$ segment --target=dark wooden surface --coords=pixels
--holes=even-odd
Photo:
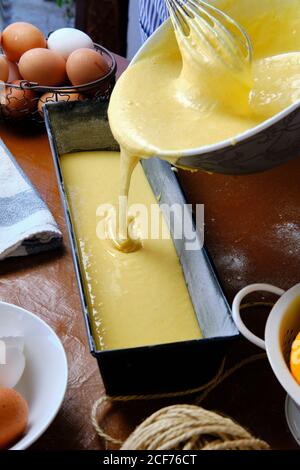
[[[1,124],[0,135],[44,198],[64,233],[65,247],[60,251],[24,258],[7,260],[0,263],[0,299],[19,305],[35,313],[48,322],[58,332],[67,352],[70,371],[67,393],[62,407],[54,423],[31,449],[105,449],[105,443],[96,436],[90,421],[90,412],[93,402],[104,393],[96,362],[89,352],[63,214],[47,138],[45,134],[30,134],[17,124],[14,128]],[[241,286],[254,281],[269,281],[286,288],[299,281],[300,251],[299,229],[300,225],[300,159],[285,166],[264,174],[244,177],[232,177],[216,175],[182,173],[180,177],[189,201],[205,203],[206,213],[206,241],[229,299]],[[268,441],[274,449],[297,449],[297,445],[289,433],[284,415],[285,394],[275,378],[266,359],[241,369],[210,394],[202,405],[229,415],[260,437]],[[124,439],[141,420],[160,407],[179,402],[193,402],[194,396],[184,399],[131,403],[124,405],[115,405],[104,414],[103,423],[106,430],[119,439]],[[231,351],[228,360],[228,366],[238,363],[244,358],[259,351],[244,340],[239,340]],[[264,320],[267,312],[253,311],[248,315],[255,330],[262,333]],[[126,60],[118,58],[119,73],[126,67]]]

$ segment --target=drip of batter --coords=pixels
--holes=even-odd
[[[111,220],[108,220],[107,229],[108,239],[112,241],[114,247],[118,250],[126,253],[130,253],[136,251],[142,247],[142,243],[140,239],[134,223],[134,219],[128,216],[128,200],[129,190],[132,174],[140,159],[129,152],[122,148],[121,153],[120,183],[119,202],[119,213],[118,222],[116,227],[112,226]]]
[[[235,19],[248,33],[254,47],[253,67],[237,69],[228,68],[213,48],[204,51],[200,38],[195,35],[189,43],[195,45],[187,47],[185,41],[178,41],[170,24],[165,25],[161,39],[150,47],[129,67],[116,84],[109,106],[109,118],[112,131],[121,148],[121,195],[127,199],[131,174],[139,158],[159,157],[175,163],[184,151],[210,145],[236,136],[254,127],[299,99],[300,95],[300,53],[295,51],[300,50],[300,17],[298,0],[242,0],[238,2],[231,0],[220,0],[211,2]],[[142,245],[131,242],[128,236],[126,202],[120,205],[121,236],[115,245],[121,251],[125,245],[127,251],[133,251]]]

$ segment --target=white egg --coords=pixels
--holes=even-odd
[[[21,378],[23,374],[25,368],[26,362],[23,350],[24,350],[24,337],[0,337],[0,341],[5,344],[5,364],[0,364],[0,387],[9,388],[13,388],[17,385]]]
[[[73,28],[62,28],[57,30],[50,35],[48,39],[48,48],[60,54],[67,60],[71,53],[78,49],[84,48],[88,48],[93,49],[94,47],[92,39],[85,33],[77,29]]]

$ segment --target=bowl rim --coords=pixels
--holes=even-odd
[[[300,107],[300,100],[298,100],[288,107],[254,127],[249,129],[230,138],[211,144],[199,147],[195,147],[187,150],[159,151],[160,156],[174,159],[174,156],[180,158],[198,156],[209,153],[213,153],[220,150],[223,150],[229,147],[235,147],[244,142],[244,141],[269,128],[283,119]],[[164,33],[166,31],[172,27],[171,19],[167,18],[162,24],[154,33],[154,34],[147,39],[133,58],[129,66],[133,65],[138,61],[148,48],[153,46],[159,42],[160,38]]]
[[[268,358],[274,373],[282,386],[297,405],[300,406],[300,385],[296,382],[284,358],[281,347],[279,347],[280,339],[280,333],[282,320],[289,306],[294,299],[300,296],[300,283],[295,285],[284,293],[277,301],[272,310],[268,318],[265,329],[265,342]]]
[[[57,401],[56,405],[53,409],[48,418],[31,437],[26,439],[26,432],[22,438],[12,446],[9,450],[25,450],[38,440],[45,432],[49,427],[54,420],[58,413],[61,407],[66,393],[68,382],[68,363],[66,353],[61,341],[54,329],[38,316],[31,312],[17,305],[8,302],[0,301],[0,305],[24,314],[32,318],[36,322],[41,324],[43,328],[48,331],[52,338],[54,337],[57,345],[60,349],[62,365],[62,370],[63,374],[60,382],[61,384],[61,390],[59,398]],[[23,444],[19,444],[24,440],[22,439],[26,440]]]

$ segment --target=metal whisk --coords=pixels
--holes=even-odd
[[[195,36],[199,37],[202,44],[201,53],[217,54],[220,59],[228,66],[234,69],[240,69],[251,63],[252,59],[252,44],[248,35],[240,25],[232,18],[214,6],[202,0],[165,0],[175,29],[181,39],[187,43],[193,41],[189,46],[194,47],[194,40]]]

